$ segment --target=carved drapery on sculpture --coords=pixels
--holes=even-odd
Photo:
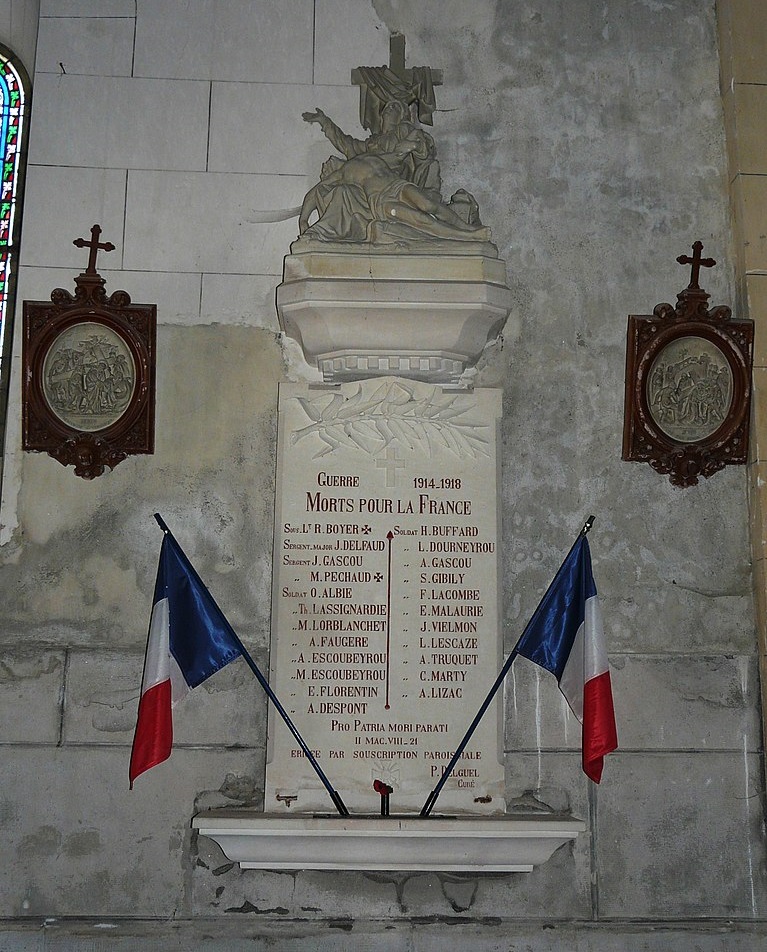
[[[376,67],[359,67],[353,70],[351,75],[352,83],[360,87],[360,125],[371,133],[380,133],[380,120],[382,112],[387,102],[397,100],[407,107],[415,106],[419,122],[433,125],[433,113],[436,107],[434,86],[442,83],[442,72],[428,67],[413,67],[409,69],[405,67],[405,37],[401,34],[393,34],[390,38],[390,62],[388,66]]]
[[[371,134],[364,140],[348,135],[320,109],[302,114],[305,121],[318,124],[325,136],[341,155],[333,155],[323,164],[320,180],[305,196],[299,220],[300,239],[292,251],[311,250],[315,241],[321,246],[338,243],[340,251],[354,250],[346,246],[363,243],[392,250],[399,247],[411,250],[423,241],[431,254],[443,242],[450,243],[437,253],[454,253],[452,242],[487,243],[480,253],[498,253],[490,244],[490,230],[482,225],[477,204],[472,195],[461,188],[445,203],[434,139],[413,118],[431,125],[435,102],[433,86],[442,76],[428,67],[404,69],[404,37],[392,37],[392,61],[389,67],[360,67],[353,71],[353,81],[361,87],[360,122]]]
[[[430,67],[423,67],[411,69],[414,79],[412,83],[405,82],[388,67],[359,67],[356,71],[360,79],[360,120],[362,127],[374,133],[379,130],[382,112],[387,103],[397,100],[407,107],[415,106],[419,122],[433,125],[433,112],[436,107],[436,103]]]

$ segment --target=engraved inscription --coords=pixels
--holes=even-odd
[[[499,664],[495,436],[499,407],[498,392],[447,394],[429,384],[366,381],[319,393],[296,384],[281,387],[280,429],[273,602],[272,681],[309,745],[324,751],[329,778],[350,808],[374,808],[379,799],[372,785],[377,781],[391,786],[394,810],[419,809],[497,674]],[[445,789],[445,806],[474,812],[477,797],[483,813],[502,809],[497,722],[488,715]],[[267,771],[267,802],[275,805],[284,796],[298,796],[291,809],[323,809],[326,797],[278,720],[270,723],[272,755]],[[441,443],[437,436],[454,418],[460,435]],[[388,429],[396,407],[409,409]],[[347,426],[327,425],[330,419],[345,419]],[[374,417],[362,426],[365,407]],[[429,413],[439,421],[433,433]]]

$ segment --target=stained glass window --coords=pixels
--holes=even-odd
[[[2,168],[0,178],[0,457],[3,451],[3,435],[6,411],[12,337],[13,299],[20,232],[20,216],[21,190],[25,162],[24,147],[26,136],[25,126],[28,83],[24,70],[9,51],[0,46],[0,147],[2,151]]]

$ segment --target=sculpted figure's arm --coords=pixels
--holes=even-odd
[[[344,155],[347,159],[365,152],[367,147],[366,142],[362,140],[356,139],[342,131],[321,109],[317,108],[314,112],[303,112],[302,117],[307,123],[317,123],[326,137],[336,149]]]

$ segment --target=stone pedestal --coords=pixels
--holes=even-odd
[[[283,282],[277,289],[277,307],[281,328],[301,345],[307,362],[321,371],[326,382],[339,382],[388,375],[431,382],[456,383],[466,369],[476,364],[486,345],[500,334],[511,306],[504,261],[487,255],[451,254],[345,254],[313,251],[286,256]]]

